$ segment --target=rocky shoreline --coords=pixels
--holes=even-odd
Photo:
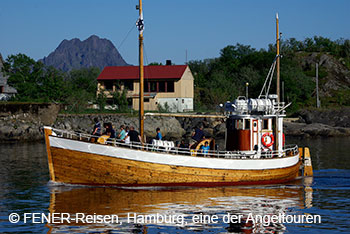
[[[43,140],[43,134],[42,127],[46,125],[56,128],[87,133],[91,132],[93,124],[93,120],[96,116],[103,122],[111,122],[117,130],[122,124],[139,128],[138,118],[124,114],[59,114],[59,106],[54,104],[26,104],[13,106],[9,105],[5,106],[2,104],[0,107],[0,142],[37,141]],[[284,122],[286,136],[303,137],[339,137],[350,136],[350,108],[344,108],[336,112],[331,110],[324,111],[312,110],[304,110],[299,112],[294,120]],[[224,139],[225,133],[225,124],[223,119],[211,118],[168,117],[154,117],[147,116],[145,120],[145,134],[148,140],[155,136],[155,129],[159,126],[165,139],[175,141],[183,139],[188,140],[190,137],[192,129],[200,124],[204,125],[204,132],[207,137],[214,137],[218,140]]]

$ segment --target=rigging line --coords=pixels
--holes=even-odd
[[[126,35],[125,37],[117,48],[119,50],[128,37],[135,27],[135,25],[133,24],[129,31]]]
[[[265,94],[266,98],[269,92],[273,77],[276,64],[276,62],[275,60],[273,67],[273,68],[270,79],[267,91],[266,92],[266,96]]]
[[[269,78],[270,80],[270,74],[274,68],[274,63],[275,65],[278,56],[276,56],[273,61],[273,62],[270,67],[269,71],[265,79],[265,81],[260,93],[258,98],[260,98],[264,90],[265,90],[266,93],[266,87],[267,89],[266,85]]]
[[[143,41],[143,45],[145,58],[147,65],[148,66],[149,66],[149,62],[146,49],[145,44]],[[149,68],[148,71],[148,72],[151,77],[151,72]],[[148,83],[148,79],[146,78],[145,79]]]
[[[148,66],[149,64],[149,62],[146,49],[145,44],[144,42],[143,45],[145,57],[145,59],[147,63]]]
[[[270,74],[273,68],[275,61],[272,63],[266,78],[265,77],[265,81],[262,89],[261,90],[260,94],[259,95],[259,99],[262,94],[264,90],[266,93],[266,85],[268,81],[270,78]]]

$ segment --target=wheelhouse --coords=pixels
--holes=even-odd
[[[282,152],[284,145],[283,123],[284,111],[284,103],[276,103],[276,95],[271,95],[267,98],[253,99],[247,99],[244,97],[240,97],[233,102],[227,102],[225,106],[226,115],[228,116],[226,122],[226,136],[225,140],[226,150],[231,151],[263,152],[273,151]]]

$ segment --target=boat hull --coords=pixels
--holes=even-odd
[[[204,186],[202,187],[231,185],[264,184],[281,183],[293,180],[298,177],[300,163],[298,155],[291,157],[275,159],[224,159],[174,155],[165,153],[149,152],[122,147],[117,147],[90,143],[50,136],[47,133],[46,140],[51,181],[72,184],[112,186]]]
[[[277,169],[255,170],[235,170],[219,169],[197,168],[150,163],[129,160],[70,150],[51,147],[51,151],[54,169],[54,181],[72,184],[97,185],[124,186],[209,186],[232,185],[257,184],[266,184],[287,182],[296,178],[298,174],[299,167],[299,163],[290,167]]]

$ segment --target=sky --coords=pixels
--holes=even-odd
[[[275,43],[275,14],[279,13],[280,30],[284,39],[293,37],[300,40],[317,35],[329,38],[333,40],[341,38],[350,39],[350,0],[246,0],[178,0],[174,1],[166,0],[143,0],[143,4],[145,27],[144,35],[145,57],[145,64],[152,62],[164,62],[169,59],[176,64],[185,64],[187,51],[187,61],[218,57],[221,49],[228,45],[234,45],[238,43],[251,46],[258,49],[267,48],[269,43]],[[135,25],[138,16],[138,12],[135,7],[139,0],[0,0],[0,52],[4,58],[12,54],[23,53],[37,60],[47,56],[56,49],[62,40],[77,38],[84,40],[93,35],[111,40],[128,64],[138,65],[138,32]]]

